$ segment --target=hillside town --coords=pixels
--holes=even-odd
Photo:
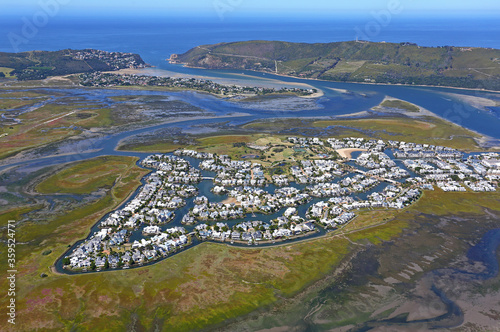
[[[75,50],[70,52],[70,55],[73,59],[85,61],[90,60],[100,60],[110,67],[114,70],[129,68],[136,69],[149,67],[137,54],[120,52],[109,52],[100,50],[90,49],[83,50]]]
[[[280,164],[281,175],[277,176],[270,170],[276,171],[276,166],[271,167],[259,159],[247,160],[234,160],[229,156],[180,148],[172,154],[155,154],[142,159],[141,166],[152,170],[134,196],[121,207],[104,217],[90,236],[70,250],[63,260],[65,268],[77,271],[103,270],[109,268],[127,268],[154,262],[203,241],[212,241],[238,245],[272,244],[295,239],[314,237],[342,228],[364,211],[380,209],[404,209],[416,202],[426,190],[489,192],[498,190],[500,175],[500,153],[465,154],[457,150],[439,146],[394,141],[368,140],[361,138],[326,139],[298,137],[289,137],[285,142],[290,148],[318,151],[317,155]],[[350,154],[339,158],[339,153],[347,150]]]

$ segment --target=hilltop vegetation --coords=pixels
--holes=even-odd
[[[301,77],[337,81],[429,85],[435,85],[500,90],[500,50],[492,49],[443,46],[445,47],[423,47],[410,43],[402,43],[342,42],[309,44],[277,41],[247,41],[198,46],[183,54],[171,56],[171,62],[210,69],[241,69],[262,71]]]
[[[108,52],[88,49],[84,50],[73,50],[68,49],[57,51],[34,51],[18,53],[8,53],[0,52],[0,63],[1,71],[5,76],[9,75],[14,76],[21,80],[43,79],[49,76],[54,76],[99,71],[108,71],[132,67],[144,67],[146,65],[139,55],[130,53],[112,52]]]

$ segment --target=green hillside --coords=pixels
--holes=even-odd
[[[49,76],[54,76],[97,71],[110,71],[123,68],[136,67],[142,67],[146,65],[139,55],[130,53],[110,52],[89,49],[83,50],[73,50],[68,49],[57,51],[34,51],[18,53],[8,53],[0,52],[0,67],[4,67],[5,71],[10,71],[10,75],[14,76],[21,80],[39,79],[43,79]]]
[[[390,83],[399,84],[436,85],[500,90],[500,50],[494,49],[446,46],[442,47],[423,47],[410,43],[403,43],[343,42],[310,44],[275,41],[248,41],[198,46],[183,54],[172,54],[171,62],[210,69],[243,69],[270,72],[300,77],[337,81]]]

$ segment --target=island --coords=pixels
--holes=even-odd
[[[242,156],[250,160],[233,160],[230,156],[179,148],[171,154],[153,154],[143,159],[139,164],[154,171],[145,178],[145,185],[121,208],[111,212],[101,220],[96,231],[68,251],[62,259],[62,266],[74,272],[99,271],[109,269],[137,267],[156,262],[203,241],[225,242],[231,245],[272,245],[288,241],[324,235],[326,231],[341,230],[356,217],[359,210],[405,209],[417,201],[425,190],[433,191],[435,187],[445,192],[497,192],[500,175],[500,153],[480,153],[467,156],[461,151],[447,147],[390,140],[386,141],[353,137],[324,139],[299,137],[289,137],[284,141],[278,138],[270,137],[247,145],[256,152]],[[259,162],[259,153],[266,150],[279,153],[285,150],[293,151],[293,158],[277,159],[266,166]],[[357,151],[358,157],[350,156]]]

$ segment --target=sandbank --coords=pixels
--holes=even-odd
[[[344,149],[339,149],[335,151],[343,158],[350,159],[351,159],[351,154],[354,152],[359,152],[357,151],[366,152],[367,150],[368,149],[351,148],[348,148]]]

